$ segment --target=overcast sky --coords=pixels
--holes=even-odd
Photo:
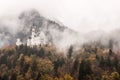
[[[82,32],[88,32],[94,30],[101,30],[110,31],[117,28],[120,28],[120,0],[0,0],[0,17],[5,16],[15,16],[17,15],[24,10],[30,9],[33,8],[38,9],[42,15],[46,16],[48,18],[58,20],[64,24],[65,25],[75,30]]]

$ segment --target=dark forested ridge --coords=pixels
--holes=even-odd
[[[53,46],[48,46],[48,45],[37,47],[32,48],[25,46],[21,45],[20,47],[12,46],[5,47],[0,50],[0,80],[120,80],[120,68],[119,53],[115,53],[111,50],[113,49],[98,47],[91,45],[85,45],[77,50],[76,51],[72,45],[68,50],[67,53],[62,52],[58,52],[56,48]]]

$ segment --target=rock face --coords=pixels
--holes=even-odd
[[[38,11],[33,9],[33,10],[22,12],[24,13],[21,13],[19,17],[21,24],[23,24],[23,30],[19,33],[17,34],[20,35],[21,38],[26,39],[26,35],[27,37],[32,34],[30,33],[33,27],[34,29],[35,27],[36,32],[38,33],[42,31],[44,32],[48,40],[46,41],[50,42],[48,41],[52,42],[53,39],[53,31],[57,34],[55,35],[54,36],[55,36],[57,37],[55,38],[60,37],[61,33],[65,31],[63,30],[69,29],[67,27],[63,26],[62,26],[58,23],[54,21],[52,21],[48,19],[47,19],[44,17],[40,15]],[[21,36],[22,35],[24,36]]]
[[[35,28],[37,29],[35,30],[40,30],[38,29],[42,27],[44,22],[45,22],[45,18],[41,16],[37,10],[29,10],[31,11],[26,11],[20,14],[19,18],[22,24],[24,24],[23,31],[27,33],[28,32],[34,27]]]
[[[24,23],[24,28],[23,29],[26,33],[28,31],[29,32],[33,27],[38,31],[42,29],[45,29],[54,28],[59,30],[62,31],[67,27],[63,26],[62,26],[58,23],[57,23],[54,21],[49,20],[44,17],[40,15],[38,11],[33,9],[34,10],[26,11],[20,14],[19,18],[22,23],[23,25]]]

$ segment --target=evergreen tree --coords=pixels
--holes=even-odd
[[[72,70],[72,73],[70,74],[75,74],[73,73],[77,72],[79,63],[79,60],[77,59],[75,59]]]
[[[104,59],[102,55],[100,59],[99,65],[101,68],[105,68],[104,67],[105,64]]]
[[[78,80],[85,80],[86,76],[90,76],[92,74],[91,65],[89,61],[87,60],[82,60],[80,64],[79,71],[79,73]]]
[[[73,46],[69,46],[71,47],[69,48],[67,56],[69,60],[72,56],[73,50]]]
[[[112,49],[109,49],[109,55],[111,56],[113,54]]]
[[[65,62],[63,58],[59,58],[61,59],[57,59],[57,61],[54,61],[54,67],[55,75],[58,76],[59,76],[58,73],[58,68],[61,67],[62,67],[62,66]]]
[[[17,76],[16,73],[13,73],[10,80],[17,80]]]
[[[70,73],[70,67],[71,59],[73,51],[73,46],[70,46],[69,51],[68,49],[67,60],[67,70],[68,68],[67,72]]]
[[[43,48],[41,48],[39,52],[39,57],[44,58],[45,57],[45,53]]]

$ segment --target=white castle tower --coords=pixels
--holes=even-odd
[[[30,45],[31,43],[31,46],[35,46],[36,43],[35,42],[36,35],[35,30],[33,27],[31,37],[30,43],[31,41]]]
[[[44,32],[41,31],[40,35],[39,33],[40,41],[40,45],[45,45],[46,43],[46,42],[45,38],[46,40]]]
[[[33,27],[32,32],[31,38],[34,38],[36,36],[35,29]]]
[[[22,43],[19,38],[18,38],[16,42],[17,47],[18,46],[22,45]]]
[[[36,46],[40,46],[41,45],[42,46],[46,44],[46,37],[43,31],[40,32],[40,34],[36,34],[35,29],[33,27],[31,35],[27,40],[27,46],[32,47]],[[16,44],[18,46],[22,45],[23,44],[18,37]]]
[[[31,39],[29,37],[27,40],[27,46],[31,46]]]
[[[35,33],[35,29],[34,28],[32,29],[31,40],[30,37],[27,41],[27,46],[33,47],[34,46],[45,45],[46,43],[45,36],[44,32],[40,31],[42,32],[38,35]]]

